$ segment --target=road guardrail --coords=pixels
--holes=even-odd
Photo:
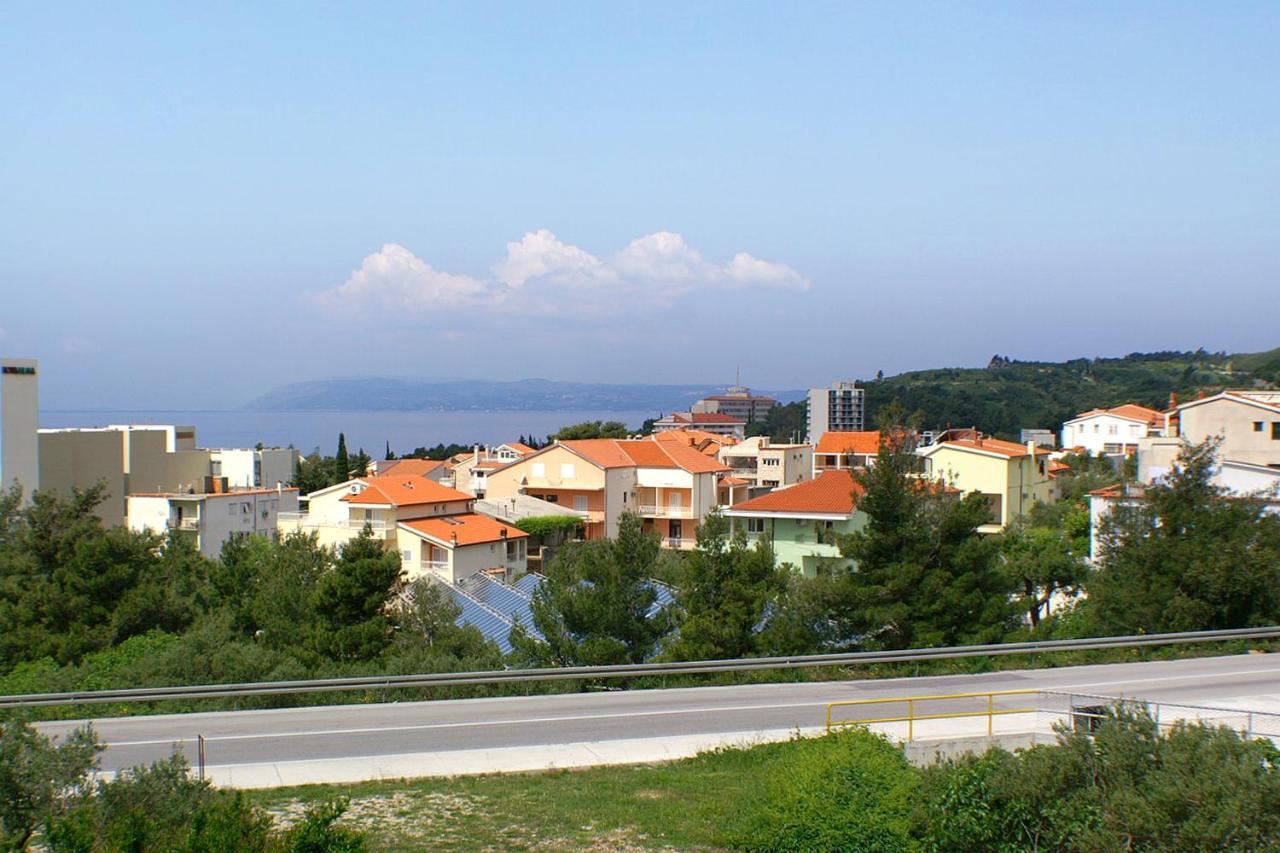
[[[309,693],[420,688],[543,681],[585,680],[702,674],[726,672],[837,666],[944,659],[1161,646],[1237,640],[1280,638],[1280,626],[1256,628],[966,646],[701,661],[420,674],[144,688],[0,696],[0,708],[250,697],[262,695],[297,695]]]

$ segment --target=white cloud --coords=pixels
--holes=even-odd
[[[403,246],[390,243],[365,258],[342,284],[315,295],[316,302],[328,308],[410,317],[435,313],[446,314],[468,306],[483,306],[504,312],[578,314],[585,316],[632,311],[647,305],[667,306],[698,293],[752,289],[806,290],[810,284],[799,272],[783,264],[760,259],[741,251],[727,265],[709,262],[678,233],[658,232],[637,238],[606,261],[577,246],[562,241],[550,230],[540,229],[507,244],[505,258],[493,266],[489,280],[437,270]]]
[[[595,256],[578,247],[560,241],[549,229],[526,233],[519,241],[508,242],[506,259],[493,267],[494,275],[510,288],[519,288],[531,279],[539,278],[562,284],[575,285],[607,282],[616,279],[614,272]]]
[[[435,309],[449,309],[487,300],[491,290],[485,282],[469,276],[438,271],[399,244],[385,244],[379,251],[365,257],[359,269],[353,271],[343,284],[317,295],[317,300],[326,307],[351,307],[356,309],[425,312]]]

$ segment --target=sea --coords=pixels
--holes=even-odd
[[[307,454],[316,449],[331,455],[336,449],[339,432],[343,433],[350,452],[362,449],[375,458],[381,458],[388,444],[396,454],[406,454],[418,447],[430,447],[440,444],[498,444],[529,435],[541,440],[565,426],[588,421],[621,421],[636,430],[646,420],[662,413],[635,411],[555,410],[547,411],[311,411],[301,412],[279,411],[180,410],[167,411],[105,410],[41,410],[39,418],[41,428],[90,427],[114,424],[170,424],[195,426],[197,446],[217,448],[253,447],[260,442],[266,446],[292,446]]]

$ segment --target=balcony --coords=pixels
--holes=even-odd
[[[673,538],[667,537],[661,538],[661,547],[674,550],[693,550],[696,545],[696,539],[689,537]]]
[[[643,517],[690,519],[696,517],[691,507],[682,506],[642,504],[638,506],[639,514]]]
[[[393,523],[381,520],[347,519],[326,519],[314,518],[304,512],[279,512],[277,516],[279,525],[294,525],[304,528],[333,528],[360,531],[367,525],[375,532],[385,532],[394,528]]]
[[[450,564],[448,560],[428,561],[424,560],[417,563],[418,569],[422,572],[428,572],[438,574],[447,574],[450,570]]]
[[[168,529],[175,530],[197,532],[201,530],[202,526],[202,522],[200,518],[182,517],[184,518],[170,518],[168,521]]]

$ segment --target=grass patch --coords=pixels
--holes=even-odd
[[[342,795],[351,797],[351,808],[342,823],[368,831],[372,848],[386,850],[433,849],[456,850],[603,850],[722,849],[745,830],[743,803],[760,796],[779,760],[798,747],[793,742],[711,752],[677,762],[537,773],[369,783],[352,786],[311,786],[255,792],[252,797],[285,824],[300,815],[307,804]]]

